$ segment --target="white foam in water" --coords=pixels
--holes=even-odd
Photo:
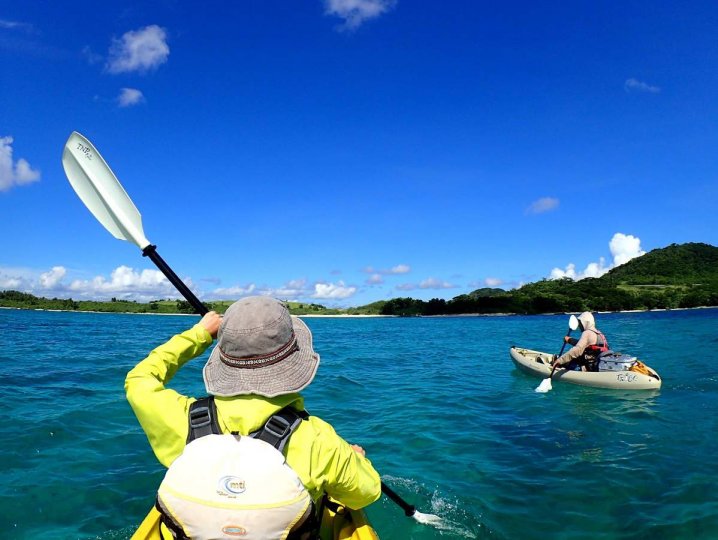
[[[438,514],[442,514],[446,517],[441,517],[435,514],[423,513],[416,510],[412,517],[418,523],[429,526],[441,531],[445,531],[464,538],[477,538],[476,534],[471,532],[465,525],[453,520],[457,518],[457,513],[459,509],[458,503],[452,503],[441,496],[436,490],[431,496],[430,509]],[[391,479],[393,483],[400,484],[407,488],[416,495],[419,496],[420,489],[418,484],[413,480],[389,476],[388,475],[383,478]],[[420,503],[416,499],[409,502]]]

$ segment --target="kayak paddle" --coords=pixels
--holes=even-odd
[[[62,161],[67,178],[80,199],[101,224],[116,238],[130,242],[138,246],[142,251],[143,256],[148,256],[168,279],[201,316],[209,311],[204,305],[181,280],[160,256],[144,234],[142,224],[141,215],[113,172],[92,143],[78,132],[72,132],[65,145]],[[431,514],[424,514],[418,511],[382,482],[381,487],[384,493],[404,510],[405,514],[421,523],[434,524],[441,522],[441,518]]]
[[[156,251],[156,246],[151,244],[144,234],[142,224],[141,215],[115,175],[92,143],[79,133],[73,132],[65,144],[62,161],[67,178],[80,199],[101,224],[116,238],[130,242],[138,246],[142,251],[143,256],[149,257],[158,268],[201,316],[209,311],[204,305],[173,271]]]
[[[440,517],[436,515],[422,513],[416,510],[416,508],[408,503],[382,481],[381,484],[381,490],[387,497],[403,509],[407,517],[412,517],[419,523],[431,525],[439,525],[442,521]]]
[[[548,378],[544,379],[541,383],[535,390],[535,392],[544,393],[549,392],[552,388],[551,380],[558,364],[555,360],[550,374]],[[578,328],[578,320],[575,315],[571,315],[569,321],[569,329],[566,335],[566,337],[570,336],[571,332]],[[560,352],[557,358],[562,355],[567,343],[567,342],[564,338],[564,342]]]

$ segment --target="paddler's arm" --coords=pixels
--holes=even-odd
[[[187,420],[188,409],[193,399],[165,387],[181,367],[195,357],[201,355],[212,342],[222,318],[214,312],[209,312],[201,321],[190,329],[173,337],[169,341],[155,349],[143,360],[128,373],[125,383],[126,396],[139,422],[146,434],[156,456],[163,465],[169,466],[176,457],[180,455],[184,447],[188,429]]]
[[[316,442],[322,445],[317,462],[313,464],[312,474],[321,475],[324,480],[324,489],[329,496],[351,509],[359,509],[365,507],[374,502],[381,496],[381,481],[378,473],[364,454],[363,449],[355,445],[350,445],[335,433],[330,426],[330,432],[322,435]]]
[[[579,339],[571,349],[570,349],[563,355],[558,358],[557,361],[559,365],[566,365],[571,361],[581,356],[584,352],[586,348],[590,344],[589,340],[592,333],[588,331],[584,331]]]

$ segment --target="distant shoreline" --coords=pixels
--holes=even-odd
[[[65,310],[57,309],[35,308],[24,308],[8,306],[0,306],[0,309],[30,311],[56,312],[79,313],[104,314],[140,315],[163,316],[198,316],[198,314],[184,313],[168,313],[134,312],[112,311],[82,310]]]
[[[470,317],[499,317],[522,316],[543,316],[570,315],[572,312],[548,312],[546,313],[527,314],[513,313],[473,313],[451,314],[423,315],[404,316],[396,315],[368,314],[303,314],[294,316],[302,318],[447,318]],[[68,310],[37,308],[23,308],[8,306],[0,306],[0,309],[28,311],[60,312],[75,313],[107,314],[165,316],[182,316],[186,317],[199,316],[195,313],[161,313],[84,310]],[[628,313],[641,313],[687,311],[707,309],[718,309],[718,306],[699,306],[687,308],[661,308],[646,310],[595,311],[592,313],[603,314]]]

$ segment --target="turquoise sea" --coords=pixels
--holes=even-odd
[[[662,375],[664,382],[661,391],[635,392],[601,390],[556,383],[547,395],[533,392],[540,380],[516,371],[507,353],[512,344],[558,353],[567,327],[567,316],[420,318],[306,318],[322,358],[317,378],[304,394],[308,411],[332,423],[346,439],[362,445],[387,484],[423,512],[439,514],[445,521],[441,529],[418,524],[385,498],[368,508],[368,516],[383,539],[693,539],[718,538],[718,309],[596,315],[613,348],[636,355]],[[0,538],[127,539],[150,507],[163,473],[123,396],[124,374],[152,348],[199,319],[189,317],[0,310],[0,331],[4,341],[0,354]],[[201,357],[181,371],[171,385],[184,393],[203,394]]]

